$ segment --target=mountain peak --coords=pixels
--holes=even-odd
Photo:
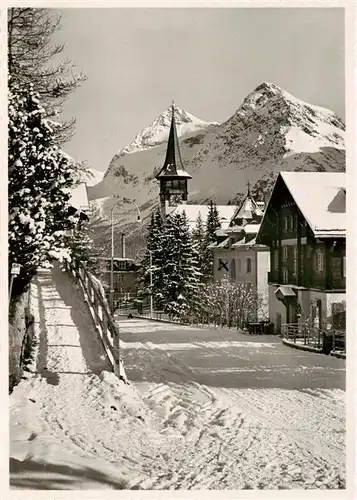
[[[150,125],[137,134],[133,141],[119,151],[117,156],[121,156],[127,154],[149,149],[157,146],[165,142],[168,138],[172,115],[172,105],[171,105],[158,115]],[[194,132],[212,125],[218,125],[218,122],[206,122],[196,117],[182,108],[175,105],[175,120],[177,132],[179,137],[187,133]]]

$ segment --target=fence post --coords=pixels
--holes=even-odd
[[[335,351],[335,332],[336,334],[335,330],[332,330],[332,351]]]
[[[114,323],[113,334],[113,341],[114,361],[114,372],[117,377],[120,378],[120,347],[119,334],[119,330],[118,326]]]

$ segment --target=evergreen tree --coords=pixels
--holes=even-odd
[[[86,263],[87,269],[90,270],[94,270],[98,264],[98,258],[101,254],[99,250],[95,248],[94,242],[91,233],[91,229],[88,221],[84,220],[78,223],[76,227],[69,236],[66,236],[64,241],[70,252],[70,258]]]
[[[39,97],[32,86],[19,86],[10,79],[8,100],[9,128],[8,145],[9,182],[8,193],[9,217],[9,270],[14,262],[21,264],[21,274],[15,281],[13,290],[15,294],[20,293],[36,272],[37,267],[51,256],[56,257],[66,252],[64,231],[74,227],[78,221],[78,215],[69,215],[69,201],[71,189],[74,185],[74,166],[55,144],[53,130],[44,116],[46,111],[40,104]]]
[[[213,254],[212,250],[207,247],[216,241],[216,236],[215,232],[221,227],[221,223],[216,205],[211,201],[210,205],[206,224],[205,239],[205,249],[203,258],[202,267],[203,277],[204,281],[208,282],[212,281],[213,277]]]
[[[200,276],[197,259],[198,257],[197,252],[194,248],[186,213],[174,214],[166,218],[165,231],[165,261],[163,264],[164,292],[165,310],[174,317],[185,318],[190,314],[190,310],[194,305],[199,285]]]
[[[204,276],[204,261],[206,249],[205,230],[201,213],[199,213],[194,230],[192,231],[192,235],[193,247],[197,253],[197,257],[198,269],[201,274],[201,281]]]
[[[152,214],[147,236],[147,250],[141,263],[139,275],[139,294],[148,297],[152,292],[155,309],[163,309],[163,264],[165,260],[164,237],[164,230],[162,217],[159,210]],[[150,290],[150,270],[152,275],[152,290]],[[152,266],[150,269],[150,254],[151,252]]]

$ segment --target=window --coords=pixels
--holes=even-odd
[[[346,278],[346,257],[344,256],[342,260],[342,277],[345,278]]]
[[[296,276],[297,274],[297,248],[295,245],[293,248],[293,275]]]
[[[251,273],[251,258],[247,258],[247,273]]]
[[[283,260],[287,260],[288,258],[288,248],[289,247],[285,246],[283,248]]]
[[[288,229],[288,216],[285,216],[284,219],[284,230],[287,231]]]
[[[316,252],[316,271],[319,272],[323,272],[324,270],[324,255],[322,250],[320,249],[319,248]]]
[[[113,265],[115,271],[123,271],[127,269],[127,262],[124,260],[114,260]]]
[[[233,282],[236,280],[236,270],[235,259],[233,258],[231,262],[230,273],[230,277]]]
[[[283,268],[283,283],[286,284],[288,283],[289,279],[289,275],[288,270],[287,268]]]
[[[294,216],[289,214],[284,217],[284,230],[286,231],[290,231],[294,229]]]

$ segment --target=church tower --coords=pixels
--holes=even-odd
[[[192,178],[187,172],[184,167],[181,158],[176,127],[175,120],[175,116],[174,101],[172,104],[172,114],[171,123],[168,141],[165,161],[163,166],[159,173],[156,175],[156,179],[160,181],[160,203],[162,212],[164,217],[174,210],[176,206],[187,202],[188,190],[187,181]]]

